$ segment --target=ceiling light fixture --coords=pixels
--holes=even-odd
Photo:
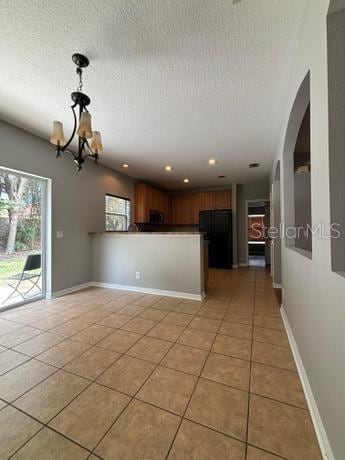
[[[87,108],[91,101],[89,97],[81,91],[83,87],[82,76],[83,68],[86,68],[89,64],[88,58],[80,54],[73,54],[72,59],[74,63],[77,67],[76,72],[79,77],[79,83],[77,91],[70,93],[73,103],[71,107],[74,119],[74,127],[71,136],[67,142],[64,135],[63,124],[59,121],[53,121],[53,130],[49,141],[56,146],[56,157],[61,157],[61,153],[67,152],[74,156],[74,162],[77,166],[77,170],[80,171],[84,162],[87,157],[91,157],[97,163],[99,158],[99,154],[103,152],[100,131],[92,131],[91,122],[91,116]],[[78,135],[78,149],[76,153],[68,149],[76,134]],[[75,110],[78,105],[78,116]],[[79,120],[79,126],[76,125]]]
[[[173,170],[173,167],[169,165],[167,165],[166,167],[165,165],[165,170],[170,172],[171,171]]]
[[[213,158],[212,158],[208,160],[208,164],[210,165],[214,165],[218,162]]]
[[[129,168],[129,166],[130,165],[126,164],[121,165],[124,167],[122,168]]]
[[[187,178],[186,178],[182,181],[185,183],[189,183],[189,179]]]

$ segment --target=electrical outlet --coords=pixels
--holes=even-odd
[[[136,279],[139,280],[141,279],[141,272],[136,272]]]
[[[57,232],[56,230],[56,238],[61,239],[64,237],[64,234],[62,230],[58,230]]]

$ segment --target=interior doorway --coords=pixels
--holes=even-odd
[[[34,176],[0,167],[0,310],[10,308],[45,297],[46,291],[46,248],[47,180]]]
[[[248,200],[247,203],[246,221],[247,237],[247,260],[248,266],[259,267],[265,267],[270,265],[270,243],[268,238],[267,229],[269,228],[270,216],[270,200]]]

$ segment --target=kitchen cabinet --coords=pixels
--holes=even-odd
[[[177,195],[172,197],[172,223],[175,224],[183,224],[184,222],[183,207],[183,196],[181,195]]]
[[[166,192],[145,184],[137,184],[135,188],[135,223],[149,223],[150,209],[164,213],[164,224],[187,225],[199,225],[199,212],[203,210],[231,209],[231,191],[226,191],[185,193],[171,196]]]
[[[197,193],[190,194],[176,195],[172,197],[172,223],[178,225],[189,225],[193,224],[197,225],[199,222],[199,212],[201,208],[201,194]]]
[[[202,209],[207,210],[211,210],[215,209],[215,192],[203,192],[202,207]]]
[[[203,197],[202,201],[203,205],[203,210],[226,209],[231,209],[231,191],[220,191],[218,192],[203,192]]]
[[[171,200],[169,195],[165,192],[154,187],[150,186],[146,184],[136,184],[135,189],[135,196],[134,219],[135,223],[150,223],[150,210],[158,211],[162,213],[164,217],[164,223],[168,224],[172,222],[170,217],[171,211]]]
[[[220,192],[216,192],[215,195],[215,209],[231,209],[231,193],[227,191],[222,191]]]
[[[200,193],[194,193],[190,195],[191,199],[191,219],[193,224],[199,224],[199,213],[201,209],[202,211],[202,194]]]
[[[145,223],[149,222],[149,187],[144,184],[136,184],[135,187],[134,213],[134,219],[135,223]]]

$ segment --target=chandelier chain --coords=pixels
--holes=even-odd
[[[82,92],[83,85],[82,76],[82,70],[79,66],[77,69],[77,73],[79,76],[79,84],[77,88],[78,93],[79,92]]]

